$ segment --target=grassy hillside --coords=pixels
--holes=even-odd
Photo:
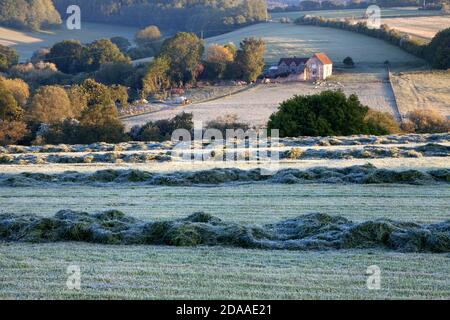
[[[239,43],[244,37],[262,37],[267,43],[266,61],[269,63],[276,63],[280,57],[293,56],[309,56],[316,52],[325,52],[335,62],[340,63],[345,57],[350,56],[359,63],[372,64],[383,64],[384,60],[388,60],[394,65],[419,64],[423,64],[423,61],[407,53],[400,49],[381,40],[346,31],[334,29],[309,26],[301,26],[290,24],[267,23],[269,24],[260,24],[244,28],[230,33],[207,39],[207,43],[217,43],[224,44],[230,42]]]

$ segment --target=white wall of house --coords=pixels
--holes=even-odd
[[[318,59],[314,57],[309,60],[308,60],[307,64],[309,79],[314,80],[324,80],[326,79],[332,75],[332,64],[326,65],[325,65]]]

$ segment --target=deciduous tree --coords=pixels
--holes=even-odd
[[[30,118],[33,121],[41,123],[54,123],[59,122],[65,119],[74,117],[74,115],[69,98],[66,92],[63,88],[56,86],[43,86],[37,90],[32,99],[29,112]]]

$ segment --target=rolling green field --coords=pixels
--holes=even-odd
[[[124,299],[342,299],[396,299],[401,298],[450,299],[449,254],[411,254],[372,250],[305,252],[233,249],[221,247],[182,248],[157,246],[107,246],[78,243],[31,244],[23,243],[1,243],[0,248],[0,298],[55,299]],[[1,212],[32,213],[48,216],[61,209],[86,210],[90,212],[115,208],[140,218],[153,219],[169,219],[173,217],[185,217],[192,212],[203,210],[225,220],[260,224],[317,211],[349,217],[355,221],[380,217],[423,222],[441,221],[450,217],[450,191],[446,185],[430,186],[381,185],[377,186],[345,185],[252,185],[218,187],[112,187],[4,188],[0,189]],[[381,268],[381,290],[367,290],[365,269],[373,264]],[[68,265],[79,265],[81,269],[81,291],[70,291],[66,286]]]
[[[240,29],[230,33],[206,39],[208,44],[216,43],[223,44],[231,42],[237,44],[246,37],[262,37],[266,42],[267,49],[265,58],[268,64],[276,64],[281,57],[296,56],[310,56],[317,52],[325,52],[335,63],[339,64],[346,56],[352,56],[353,60],[358,64],[375,64],[383,66],[384,61],[389,60],[393,66],[419,65],[423,65],[424,61],[409,54],[397,47],[389,44],[384,41],[349,31],[327,28],[311,26],[303,26],[291,24],[269,23],[255,25]]]
[[[278,13],[271,13],[272,19],[277,20],[284,17],[294,20],[304,15],[322,16],[329,18],[350,18],[363,18],[366,11],[365,9],[349,9],[347,10],[329,10],[307,11],[282,12]],[[381,12],[382,18],[402,17],[415,16],[436,16],[441,15],[441,12],[437,10],[436,11],[430,10],[418,10],[418,8],[410,7],[405,7],[403,8],[382,8]]]
[[[65,40],[72,39],[81,41],[83,43],[87,43],[104,38],[110,38],[116,36],[121,36],[132,40],[138,28],[118,26],[119,25],[110,25],[94,23],[89,23],[83,22],[80,30],[68,30],[63,24],[60,29],[42,32],[29,32],[0,27],[0,44],[14,47],[19,52],[21,62],[31,58],[33,52],[43,47],[50,47],[55,43]]]

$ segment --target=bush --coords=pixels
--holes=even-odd
[[[415,110],[409,113],[407,117],[409,121],[405,126],[409,131],[413,131],[416,133],[444,133],[450,131],[450,123],[448,119],[447,119],[434,110]]]
[[[167,141],[171,140],[173,132],[178,129],[184,129],[192,133],[193,127],[193,115],[190,113],[184,113],[184,112],[170,120],[161,120],[154,122],[149,122],[141,127],[137,126],[131,129],[130,135],[133,139],[137,141]]]
[[[352,58],[350,57],[346,57],[343,61],[344,65],[348,66],[349,67],[353,67],[355,64]]]
[[[127,140],[127,138],[125,134],[123,125],[119,122],[112,122],[102,125],[97,126],[93,125],[86,125],[80,124],[80,122],[72,119],[68,119],[60,123],[51,124],[44,133],[33,142],[36,144],[59,144],[63,143],[68,144],[88,144],[97,142],[118,143]]]
[[[110,38],[110,41],[117,46],[122,53],[126,53],[129,49],[131,46],[131,45],[130,41],[126,38],[119,36],[114,37]]]
[[[325,91],[319,94],[307,96],[295,96],[291,99],[286,101],[281,104],[278,111],[271,116],[268,125],[269,130],[274,129],[280,129],[280,137],[311,136],[327,136],[365,134],[373,134],[377,135],[391,133],[391,129],[392,124],[388,116],[370,112],[368,107],[361,104],[356,95],[351,95],[347,98],[343,92],[339,91]]]
[[[63,120],[74,116],[71,103],[67,94],[63,88],[55,86],[44,86],[37,90],[37,91],[33,97],[30,108],[29,113],[30,120],[42,123],[50,123],[59,122]]]
[[[369,130],[373,134],[380,135],[384,135],[396,133],[400,133],[401,131],[399,125],[395,119],[392,115],[388,113],[375,111],[370,109],[366,116],[365,120],[368,126]]]
[[[2,82],[6,89],[10,92],[21,107],[24,107],[27,103],[30,93],[30,91],[27,83],[20,79],[6,79],[0,76],[0,82]]]
[[[238,116],[234,114],[228,114],[222,117],[219,117],[216,119],[207,123],[206,125],[206,129],[215,129],[221,131],[224,138],[226,137],[226,131],[229,130],[237,130],[242,129],[244,132],[250,129],[250,127],[248,124],[241,122],[238,121]]]
[[[0,120],[0,145],[6,145],[15,144],[25,137],[28,133],[27,127],[25,123],[20,121],[6,121]]]
[[[0,120],[4,120],[11,121],[20,120],[23,115],[23,110],[18,104],[13,95],[6,87],[3,82],[0,82]]]
[[[135,41],[138,45],[139,46],[144,48],[147,47],[151,46],[153,43],[161,38],[161,33],[158,27],[156,26],[149,26],[137,32],[135,36]]]

